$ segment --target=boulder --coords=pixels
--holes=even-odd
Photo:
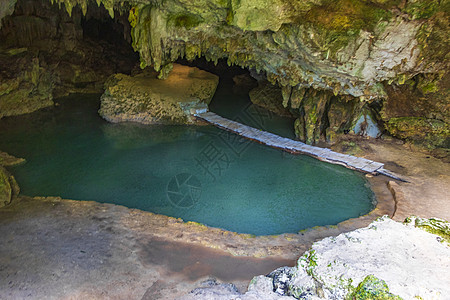
[[[448,222],[441,220],[426,222],[415,219],[404,224],[396,222],[384,216],[367,227],[333,237],[329,237],[313,244],[310,250],[299,258],[297,267],[280,269],[273,280],[275,290],[282,294],[301,298],[305,296],[332,299],[358,298],[360,294],[372,294],[370,299],[399,299],[397,295],[405,299],[433,299],[441,295],[449,295],[450,280],[439,275],[450,273],[450,264],[447,258],[450,256],[450,247],[446,241],[447,233],[449,227]],[[279,282],[283,282],[283,289],[278,288]],[[374,295],[382,295],[386,298],[378,298]],[[426,230],[419,229],[424,226]]]
[[[217,76],[197,68],[174,64],[173,69],[165,80],[158,79],[158,72],[148,71],[132,76],[121,74],[114,74],[105,84],[105,91],[101,98],[101,103],[99,114],[105,119],[114,123],[131,121],[146,124],[187,124],[195,122],[190,113],[207,111],[210,102],[215,92],[219,80]]]
[[[268,110],[280,116],[292,117],[292,115],[287,108],[283,107],[283,99],[281,89],[277,86],[273,85],[266,81],[258,82],[258,87],[252,89],[249,93],[249,95],[251,102]]]

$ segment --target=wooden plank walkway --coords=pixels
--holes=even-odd
[[[398,180],[406,181],[399,176],[383,168],[384,164],[366,159],[349,155],[338,153],[326,148],[322,148],[309,145],[283,137],[230,120],[220,116],[212,112],[207,112],[203,113],[195,113],[194,116],[223,129],[228,130],[248,139],[254,140],[266,145],[292,153],[302,154],[306,154],[329,163],[342,165],[348,168],[375,175],[380,174],[385,175]]]

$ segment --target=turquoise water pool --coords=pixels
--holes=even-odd
[[[197,222],[241,233],[263,235],[298,232],[303,229],[319,225],[331,225],[369,212],[374,206],[374,196],[363,175],[339,166],[327,164],[306,156],[295,156],[240,138],[233,134],[210,126],[145,126],[131,123],[121,124],[111,124],[98,117],[99,95],[81,95],[60,99],[59,106],[32,114],[0,120],[0,149],[16,156],[27,158],[27,163],[9,169],[17,179],[23,194],[31,196],[59,196],[70,199],[85,200],[113,203]],[[276,127],[275,132],[287,136],[291,134],[289,121],[266,114],[260,127]],[[251,105],[237,113],[237,120],[247,119],[247,123],[255,122]],[[225,93],[219,91],[216,97],[223,97]]]

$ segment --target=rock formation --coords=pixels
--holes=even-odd
[[[59,36],[59,44],[48,44],[67,53],[83,53],[74,41],[80,32],[77,24],[84,20],[99,20],[106,23],[105,15],[113,19],[111,27],[120,27],[124,40],[131,40],[134,50],[139,53],[141,67],[151,66],[164,78],[169,74],[171,63],[181,58],[192,60],[202,57],[214,62],[224,58],[230,65],[238,65],[256,72],[281,89],[284,106],[292,108],[297,120],[295,127],[299,138],[311,144],[321,140],[333,142],[335,136],[350,131],[367,133],[354,127],[367,110],[373,124],[396,137],[421,143],[431,147],[449,147],[449,82],[448,78],[449,20],[448,16],[450,4],[448,0],[440,1],[418,0],[411,1],[391,0],[313,0],[299,1],[277,0],[264,1],[256,0],[168,0],[96,0],[97,4],[89,0],[53,0],[51,6],[48,0],[33,1],[50,10],[45,18],[39,16],[44,11],[22,9],[31,5],[30,1],[18,0],[14,10],[15,0],[7,0],[0,7],[0,18],[3,17],[2,38],[6,37],[8,49],[12,47],[11,40],[36,41],[47,35]],[[106,77],[99,78],[99,74],[112,74],[84,62],[88,61],[105,62],[105,55],[93,60],[81,55],[78,63],[70,62],[67,68],[71,70],[70,77],[59,76],[69,82],[66,86],[79,87],[76,74],[89,77],[80,79],[81,85],[104,81]],[[43,105],[27,105],[32,108],[50,104],[46,89],[33,86],[32,96],[41,97]],[[61,71],[46,67],[39,59],[39,68],[53,76]],[[58,7],[65,8],[67,15],[58,13]],[[102,53],[95,46],[94,54]],[[42,57],[36,53],[33,58]]]
[[[135,63],[136,59],[131,48],[123,37],[123,25],[111,19],[102,7],[92,6],[89,13],[83,16],[81,11],[76,11],[70,16],[48,1],[2,1],[0,8],[0,15],[12,14],[2,20],[2,26],[0,32],[0,62],[1,67],[0,78],[0,118],[7,116],[28,113],[44,107],[53,105],[53,98],[75,93],[101,93],[103,89],[103,84],[107,77],[117,72],[130,72]],[[115,28],[108,35],[104,35],[103,26]],[[15,10],[6,13],[4,7],[8,8],[15,3]],[[103,13],[107,16],[102,20]]]
[[[6,153],[0,151],[0,208],[7,205],[11,202],[13,198],[19,194],[19,187],[14,178],[3,166],[10,166],[19,164],[24,162],[24,159],[16,158]]]
[[[218,76],[196,68],[174,64],[165,80],[157,79],[158,73],[154,72],[146,72],[133,76],[129,76],[122,74],[117,74],[111,77],[105,85],[105,92],[102,96],[99,114],[108,121],[116,123],[129,121],[147,124],[184,124],[193,123],[192,112],[206,112],[219,81]]]
[[[403,224],[382,217],[367,227],[333,237],[329,237],[317,242],[299,258],[297,266],[293,268],[282,267],[265,276],[254,277],[246,294],[240,294],[227,285],[214,284],[194,290],[183,299],[316,299],[441,299],[450,293],[450,282],[448,276],[440,276],[450,272],[450,263],[448,259],[450,252],[449,241],[450,223],[437,219],[424,219],[412,217]]]

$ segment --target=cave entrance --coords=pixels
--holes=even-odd
[[[278,87],[272,86],[273,90],[267,89],[267,85],[264,74],[259,74],[253,71],[236,66],[229,66],[225,59],[218,60],[217,64],[210,62],[203,58],[190,61],[178,60],[177,63],[201,69],[207,71],[216,75],[220,78],[218,87],[209,105],[209,110],[221,116],[255,128],[274,133],[278,135],[295,140],[294,125],[295,118],[288,110],[281,107],[281,101],[279,97],[281,94]],[[261,89],[262,84],[266,89]],[[256,104],[251,101],[258,101]],[[268,102],[260,101],[262,99]]]

